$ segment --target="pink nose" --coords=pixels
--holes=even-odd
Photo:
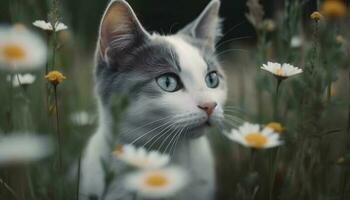
[[[200,105],[198,105],[198,109],[199,108],[205,111],[209,117],[213,112],[214,110],[217,105],[217,103],[213,102],[209,102],[211,103],[204,103]]]

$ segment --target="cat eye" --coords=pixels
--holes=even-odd
[[[219,77],[216,71],[214,71],[209,73],[208,73],[206,77],[205,76],[206,85],[210,88],[214,88],[218,87],[219,83]]]
[[[156,81],[160,88],[161,88],[165,91],[169,92],[173,92],[177,91],[182,88],[183,88],[182,84],[179,78],[176,74],[170,73],[166,73],[168,74],[164,74],[156,78]]]

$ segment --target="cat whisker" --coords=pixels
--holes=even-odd
[[[237,106],[224,106],[224,109],[233,109],[237,110],[244,111],[241,107]]]
[[[180,135],[186,127],[187,130],[188,121],[185,125],[179,127],[182,127],[180,131],[175,134],[174,135],[174,136],[168,145],[165,150],[165,152],[168,148],[168,146],[170,147],[169,145],[172,143],[173,139],[175,139],[171,147],[169,151],[169,154],[171,152],[174,145],[176,141],[176,137],[177,139],[179,134]]]
[[[239,124],[245,123],[243,122],[245,121],[240,119],[240,118],[229,116],[225,116],[225,119],[231,121],[229,122],[233,122]]]
[[[172,157],[174,153],[175,147],[175,146],[177,143],[181,134],[182,134],[182,131],[181,131],[177,134],[176,134],[174,142],[171,147],[169,153],[171,156]]]
[[[174,141],[175,143],[175,140],[174,140],[179,133],[181,133],[184,128],[185,127],[180,128],[182,127],[179,127],[178,131],[173,134],[173,136],[167,146],[165,147],[164,152],[167,152],[169,146],[170,147],[171,146]],[[169,152],[170,154],[170,151]]]
[[[170,136],[177,131],[177,130],[181,127],[177,126],[169,133],[168,134],[166,137],[161,143],[158,148],[158,151],[161,151],[162,148],[165,143]],[[163,152],[164,154],[164,151]]]
[[[146,145],[154,139],[155,139],[150,146],[149,149],[152,149],[153,145],[156,144],[157,141],[164,135],[170,132],[170,133],[174,131],[173,127],[176,125],[176,122],[173,123],[169,126],[164,129],[151,138],[144,144],[144,146]]]
[[[225,44],[227,44],[227,43],[243,39],[248,39],[253,37],[251,36],[241,36],[243,37],[231,38],[233,39],[226,40],[220,43],[216,46],[216,49],[218,49]]]
[[[211,58],[216,57],[218,57],[226,53],[232,52],[234,51],[238,51],[240,52],[249,54],[250,52],[247,50],[241,49],[237,49],[232,48],[225,50],[221,52],[216,53],[218,54],[213,54],[211,57]]]
[[[125,131],[121,131],[121,134],[129,134],[135,132],[135,131],[145,127],[161,121],[163,121],[170,118],[174,117],[175,116],[171,116],[171,115],[166,117],[153,121],[148,123],[136,128],[130,130],[130,129]]]
[[[175,142],[174,145],[173,149],[171,153],[171,155],[172,157],[175,152],[178,144],[178,143],[181,139],[184,134],[188,133],[189,128],[187,127],[186,126],[185,131],[180,132],[177,137]]]
[[[180,114],[178,115],[173,116],[162,118],[164,119],[158,120],[156,121],[158,122],[163,121],[167,119],[172,119],[170,120],[165,123],[161,124],[158,126],[154,128],[149,131],[148,131],[134,140],[130,143],[133,144],[148,134],[151,133],[156,130],[169,124],[173,122],[172,120],[174,120],[178,118],[180,118],[184,116],[184,114]],[[143,127],[147,127],[145,125],[143,126],[136,129],[138,129]],[[133,132],[135,132],[134,130]],[[130,132],[129,134],[131,134]],[[125,136],[125,133],[124,134]]]
[[[226,110],[223,114],[224,115],[229,115],[243,119],[246,118],[246,114],[235,111]]]
[[[229,33],[242,25],[246,23],[246,21],[243,21],[235,25],[225,32],[221,37],[223,38]],[[220,43],[220,41],[219,41],[214,45],[216,45]]]
[[[230,129],[233,127],[233,128],[237,128],[239,125],[239,123],[231,121],[227,119],[224,119],[224,123],[226,123],[230,125],[231,126]]]
[[[173,122],[169,121],[156,127],[149,131],[148,131],[140,136],[130,143],[131,144],[133,144],[148,134],[151,133],[156,130],[167,125],[171,124]]]
[[[180,132],[179,136],[177,137],[176,142],[174,145],[173,151],[172,151],[171,155],[172,157],[175,152],[178,144],[178,143],[181,139],[184,134],[188,133],[189,128],[187,126],[184,132]]]

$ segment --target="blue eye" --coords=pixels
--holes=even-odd
[[[165,91],[170,92],[174,92],[182,88],[183,87],[181,82],[179,78],[176,74],[168,73],[163,75],[162,75],[157,78],[156,77],[156,81],[160,88],[164,90]]]
[[[206,85],[210,88],[214,88],[218,87],[219,83],[219,77],[216,71],[214,71],[209,73],[208,73],[205,79],[206,83]]]

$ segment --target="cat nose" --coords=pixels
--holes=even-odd
[[[205,111],[209,117],[213,112],[214,110],[217,105],[218,104],[214,102],[210,102],[208,103],[204,103],[200,105],[198,105],[198,109],[199,108]]]

